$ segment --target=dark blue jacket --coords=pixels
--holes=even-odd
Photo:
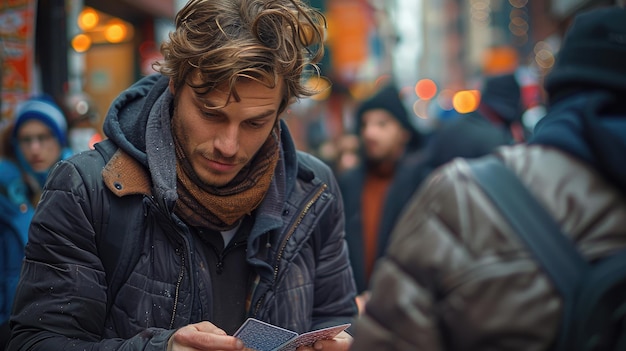
[[[107,164],[103,172],[104,162],[97,151],[89,151],[62,162],[52,172],[31,226],[26,254],[27,259],[19,286],[12,323],[13,338],[8,350],[165,350],[168,339],[177,328],[204,320],[211,321],[212,299],[210,275],[203,268],[202,251],[188,227],[172,211],[172,199],[153,195],[149,186],[132,183],[147,170],[145,160],[145,134],[147,118],[156,99],[167,87],[167,79],[152,76],[138,82],[113,103],[105,125],[105,133],[121,148]],[[349,265],[347,247],[344,237],[344,214],[338,186],[330,169],[320,161],[296,150],[284,122],[281,137],[283,172],[274,176],[284,180],[285,187],[272,187],[254,214],[254,224],[247,238],[247,262],[258,275],[258,282],[252,293],[248,315],[300,333],[314,329],[350,321],[356,313],[354,279]],[[107,298],[107,280],[95,233],[107,225],[111,192],[119,189],[128,209],[113,221],[124,223],[126,233],[134,238],[138,259],[130,274],[122,283],[116,296]],[[110,175],[116,177],[113,182],[105,184]]]
[[[364,190],[366,171],[365,165],[360,165],[355,168],[347,171],[338,178],[344,203],[346,222],[346,238],[350,255],[350,260],[359,294],[367,289],[368,278],[365,272],[363,233],[362,204],[361,196]],[[418,185],[417,172],[423,170],[417,167],[423,156],[417,151],[407,155],[399,161],[395,174],[386,196],[378,230],[377,251],[376,258],[382,257],[387,246],[390,234],[397,219]]]

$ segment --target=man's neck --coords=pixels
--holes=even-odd
[[[395,172],[396,167],[399,159],[395,159],[391,160],[388,159],[384,160],[367,160],[367,170],[369,174],[375,175],[381,177],[391,177]]]

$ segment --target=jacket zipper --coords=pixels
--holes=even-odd
[[[173,329],[175,321],[177,310],[178,301],[180,294],[180,288],[184,277],[185,267],[185,254],[186,250],[184,246],[180,248],[181,256],[181,264],[179,273],[176,284],[173,307],[172,312],[172,316],[170,322],[169,329]],[[151,199],[153,205],[157,210],[160,213],[166,218],[170,218],[171,214],[166,209],[165,211],[166,206],[160,206],[158,202],[152,196]],[[173,231],[180,234],[180,232],[177,225],[168,221],[167,223],[170,225]],[[185,242],[183,234],[181,234]],[[186,246],[189,246],[188,242]]]
[[[181,254],[181,267],[176,285],[173,309],[172,313],[172,317],[170,323],[169,329],[173,329],[173,327],[175,322],[175,318],[177,310],[177,307],[180,290],[180,286],[182,282],[184,276],[185,266],[185,258],[184,249]]]
[[[279,265],[287,243],[301,222],[304,217],[309,211],[313,204],[320,198],[322,194],[327,188],[327,184],[323,184],[314,195],[299,214],[296,220],[292,225],[289,230],[282,242],[276,259],[274,269],[274,273],[272,285],[276,283],[278,277],[279,269]],[[254,315],[257,315],[261,305],[267,293],[268,292],[264,292],[260,299],[259,299],[255,305]]]

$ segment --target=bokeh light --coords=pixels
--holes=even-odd
[[[429,118],[428,113],[428,109],[429,101],[421,100],[417,100],[413,105],[413,111],[416,116],[422,119],[427,119]]]
[[[319,92],[316,94],[311,96],[310,98],[315,101],[321,101],[326,100],[329,96],[331,92],[331,83],[324,77],[313,76],[307,80],[305,84],[307,88]]]
[[[98,25],[99,21],[99,16],[96,10],[90,7],[85,7],[80,13],[77,20],[77,23],[80,29],[84,31],[88,31],[94,28]]]
[[[454,95],[454,92],[450,89],[443,89],[439,94],[436,100],[439,106],[442,110],[447,111],[453,110],[452,100]]]
[[[432,79],[425,78],[418,81],[415,86],[415,92],[418,98],[422,100],[430,100],[435,96],[437,92],[437,88],[436,84]]]
[[[453,98],[452,102],[454,107],[457,112],[464,114],[469,113],[475,111],[478,107],[480,100],[480,92],[477,90],[464,90],[456,93]]]
[[[86,51],[91,47],[92,41],[90,37],[88,35],[84,34],[78,34],[72,39],[71,44],[72,48],[77,52],[81,53]]]
[[[119,43],[125,40],[128,30],[126,26],[123,22],[119,21],[110,21],[107,25],[105,32],[105,37],[108,42],[115,43]]]

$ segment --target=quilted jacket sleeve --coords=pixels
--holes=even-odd
[[[322,241],[318,244],[319,248],[315,287],[315,298],[313,314],[313,330],[342,323],[349,323],[357,313],[355,301],[356,289],[353,275],[349,260],[348,248],[345,238],[345,221],[342,198],[337,182],[330,170],[326,168],[327,175],[328,195],[334,197],[329,208],[325,212],[318,229],[319,233],[318,238]]]
[[[51,173],[31,225],[20,282],[18,286],[11,323],[13,336],[8,347],[10,351],[25,350],[164,350],[168,339],[173,332],[159,329],[150,329],[135,337],[128,340],[113,339],[101,340],[104,330],[107,298],[105,273],[97,251],[94,226],[90,220],[102,215],[104,194],[102,189],[87,189],[84,185],[84,175],[79,173],[73,163],[63,160]],[[94,150],[81,162],[96,162],[88,157],[101,157]]]

